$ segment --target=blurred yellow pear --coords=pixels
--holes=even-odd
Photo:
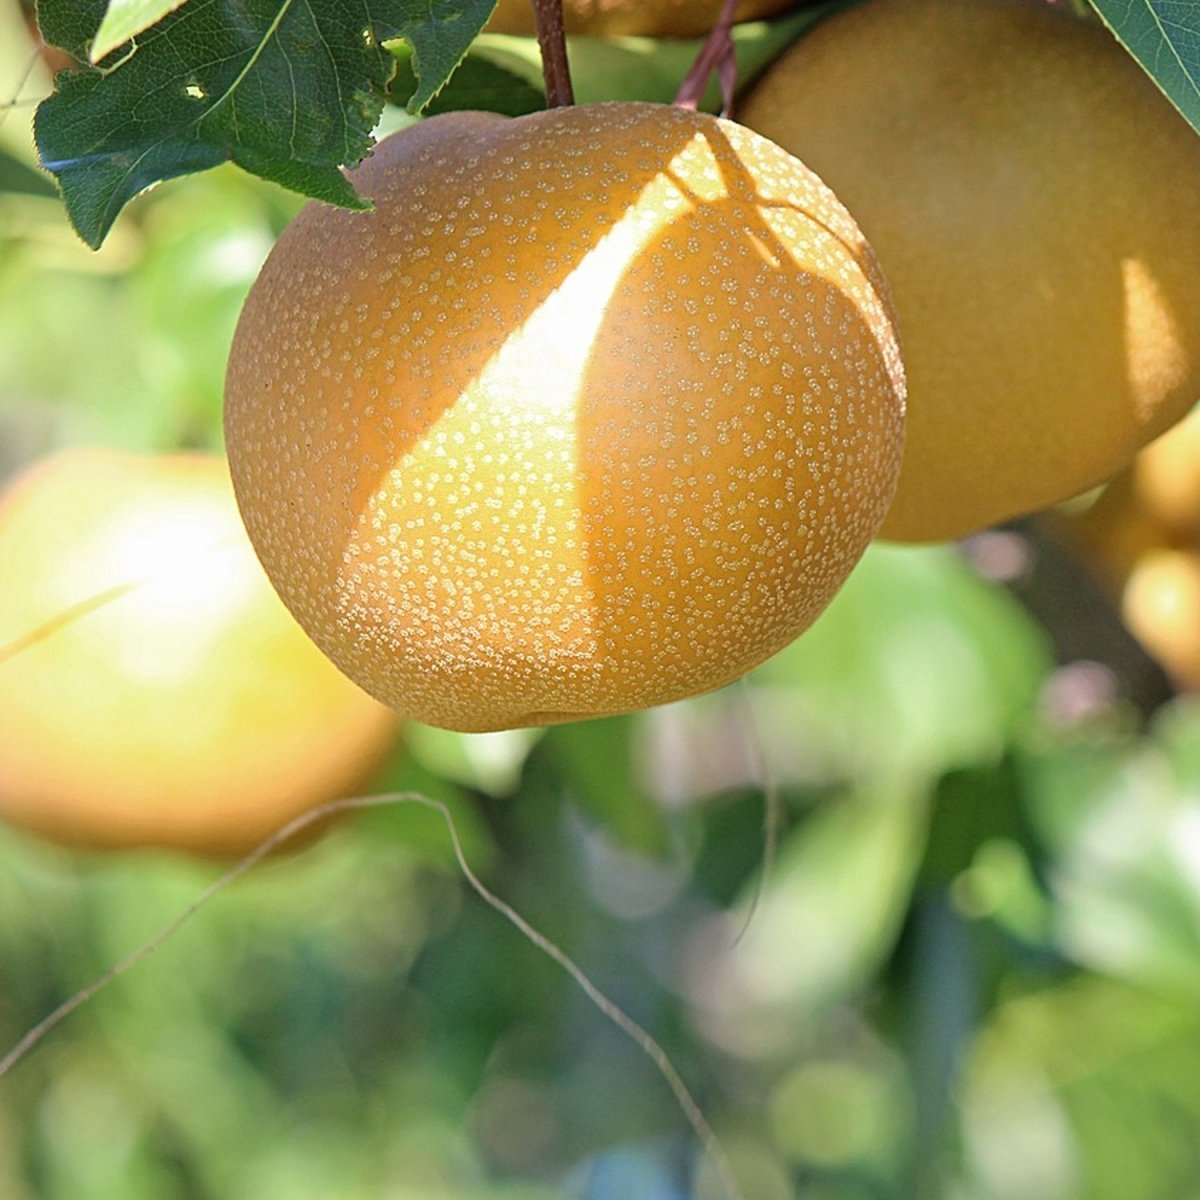
[[[395,744],[396,717],[340,674],[308,640],[272,591],[241,526],[224,459],[199,455],[148,457],[103,451],[66,451],[34,465],[10,482],[0,499],[0,816],[55,840],[99,847],[162,846],[226,856],[256,845],[289,818],[360,785]]]

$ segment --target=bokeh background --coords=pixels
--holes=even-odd
[[[1200,1196],[1200,708],[1129,635],[1085,548],[1055,523],[987,533],[957,548],[874,547],[819,625],[737,688],[647,714],[538,731],[466,737],[413,726],[375,788],[417,788],[452,805],[477,872],[661,1041],[698,1097],[753,1199],[1187,1200]],[[75,1014],[0,1083],[0,1198],[13,1200],[712,1200],[718,1184],[660,1074],[550,961],[465,887],[436,814],[394,807],[361,813],[303,851],[268,862],[211,903],[166,945]],[[83,249],[32,162],[29,103],[49,87],[15,0],[0,10],[0,129],[0,477],[57,446],[219,447],[223,363],[241,300],[296,200],[229,168],[166,185],[133,204],[99,254]],[[167,923],[219,874],[221,866],[157,852],[100,855],[64,850],[0,827],[0,1053],[65,997]],[[778,854],[763,880],[765,792],[780,802]]]

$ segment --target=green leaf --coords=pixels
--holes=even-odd
[[[923,776],[997,760],[1009,739],[1026,726],[1051,663],[1043,633],[1008,595],[978,577],[951,548],[873,545],[832,603],[811,629],[755,672],[750,683],[777,769],[785,775],[831,780],[911,771]]]
[[[45,197],[52,197],[56,194],[53,186],[45,176],[16,157],[0,146],[0,193],[31,195]]]
[[[464,734],[412,722],[406,729],[406,744],[412,757],[438,777],[482,791],[495,797],[510,795],[518,787],[526,758],[540,736],[540,730],[504,730],[480,734]]]
[[[47,44],[61,48],[71,54],[82,63],[88,61],[90,44],[104,18],[109,0],[78,0],[74,4],[67,0],[39,0],[37,8],[37,20],[43,38]]]
[[[410,113],[420,113],[439,92],[464,57],[494,9],[496,0],[394,0],[397,9],[396,32],[411,45],[418,86],[408,100],[407,107]]]
[[[935,789],[929,840],[922,866],[922,882],[932,890],[950,887],[959,875],[970,868],[981,847],[990,842],[1026,843],[1030,840],[1020,805],[1020,778],[1007,757],[998,763],[979,764],[950,771],[938,781]]]
[[[1092,739],[1075,739],[1028,757],[1024,769],[1023,799],[1032,821],[1040,827],[1053,867],[1047,872],[1055,902],[1056,941],[1061,954],[1087,967],[1146,986],[1200,996],[1200,855],[1200,805],[1192,780],[1178,768],[1194,755],[1196,711],[1180,710],[1155,726],[1156,738],[1134,745],[1124,754],[1112,754],[1111,742],[1097,757]]]
[[[517,117],[545,108],[545,95],[538,71],[531,78],[524,63],[486,49],[471,51],[462,61],[447,84],[430,102],[425,111],[427,115],[466,110],[483,110]],[[411,48],[406,43],[393,46],[397,61],[397,71],[390,90],[401,97],[413,94],[418,86]]]
[[[169,12],[179,7],[185,0],[110,0],[103,19],[91,44],[89,57],[93,63],[98,62],[110,53],[159,21]]]
[[[571,797],[587,813],[601,822],[606,830],[621,847],[650,855],[665,853],[668,843],[666,819],[660,807],[638,780],[633,761],[633,736],[637,726],[637,716],[625,715],[582,722],[551,726],[544,732],[542,751],[555,763],[568,785]]]
[[[1165,995],[1151,988],[1084,974],[1033,989],[1010,975],[1001,991],[1001,1004],[977,1036],[955,1091],[961,1097],[968,1185],[962,1195],[998,1197],[1086,1197],[1090,1200],[1150,1200],[1194,1195],[1200,1127],[1200,1035],[1195,1002]]]
[[[394,64],[378,38],[393,28],[389,3],[379,2],[370,11],[344,0],[314,6],[288,0],[212,0],[176,9],[146,33],[132,53],[58,80],[58,91],[38,108],[34,130],[43,164],[57,175],[71,219],[86,242],[98,247],[122,207],[141,190],[161,180],[214,166],[230,157],[248,170],[299,192],[350,207],[366,206],[337,168],[357,161],[366,153]],[[93,0],[72,12],[65,0],[42,1],[42,18],[45,35],[76,52],[100,6]]]
[[[1106,24],[1193,127],[1200,133],[1200,7],[1188,0],[1093,0],[1093,4]]]
[[[726,993],[739,1012],[722,1014],[745,1024],[747,1013],[760,1021],[767,1013],[789,1014],[792,1022],[813,1009],[836,1002],[866,983],[892,948],[906,913],[928,826],[928,808],[923,790],[894,780],[825,801],[802,826],[786,835],[742,938],[731,940],[723,952],[740,987]],[[754,902],[753,884],[742,901],[745,907]],[[714,978],[725,973],[715,968]]]

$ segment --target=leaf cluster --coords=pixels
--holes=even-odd
[[[123,206],[142,190],[160,181],[233,161],[252,173],[309,196],[348,207],[366,206],[339,168],[356,163],[368,152],[397,64],[385,43],[402,38],[410,47],[414,89],[407,102],[414,113],[428,104],[456,66],[490,14],[491,0],[368,0],[363,4],[344,0],[191,0],[176,7],[111,50],[112,36],[97,37],[111,21],[107,0],[43,0],[37,16],[45,40],[71,54],[79,69],[58,74],[55,93],[39,107],[34,130],[43,165],[57,176],[72,222],[87,243],[98,247]],[[139,5],[153,19],[162,4]],[[121,34],[140,22],[130,19]]]

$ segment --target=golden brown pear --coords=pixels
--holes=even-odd
[[[486,114],[448,114],[388,138],[354,177],[377,207],[358,214],[310,203],[284,233],[247,300],[230,353],[225,429],[236,489],[250,535],[277,589],[310,635],[353,679],[407,716],[460,730],[488,730],[622,712],[710,690],[736,678],[795,638],[829,602],[884,517],[898,470],[903,434],[903,372],[875,257],[848,213],[811,172],[771,143],[730,122],[665,105],[612,104],[553,110],[513,120]]]
[[[722,0],[564,0],[564,19],[568,33],[585,35],[696,38],[706,36],[716,24],[722,8]],[[535,32],[531,0],[499,0],[487,28],[489,32],[529,36]],[[741,0],[735,12],[735,20],[741,22],[769,17],[795,5],[798,0]]]
[[[908,435],[901,481],[882,535],[906,541],[956,536],[1078,494],[1120,470],[1140,447],[1183,415],[1200,394],[1200,140],[1137,65],[1104,29],[1046,5],[1008,0],[870,0],[820,23],[766,74],[740,111],[740,118],[803,159],[839,194],[871,240],[889,280],[898,315],[910,391]]]
[[[220,855],[238,854],[256,845],[294,815],[358,787],[389,752],[397,734],[395,716],[342,676],[308,640],[273,592],[244,534],[223,459],[198,455],[149,457],[104,451],[68,451],[31,466],[7,486],[0,502],[0,816],[54,840],[98,847],[162,846]]]

